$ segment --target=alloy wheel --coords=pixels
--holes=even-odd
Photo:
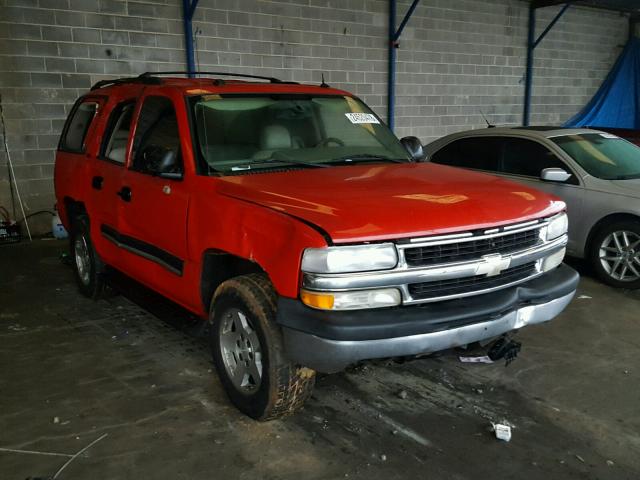
[[[238,309],[232,308],[223,313],[220,325],[220,346],[223,362],[227,373],[234,386],[241,392],[247,394],[255,392],[260,386],[262,378],[263,369],[261,344],[256,332],[247,316]]]
[[[82,283],[87,286],[90,284],[90,278],[91,260],[86,240],[83,235],[79,235],[74,242],[74,251],[76,267],[78,275]]]
[[[634,232],[626,230],[612,232],[606,236],[599,248],[599,259],[604,270],[610,277],[618,281],[627,282],[632,282],[640,279],[640,235]]]

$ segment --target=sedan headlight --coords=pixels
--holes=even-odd
[[[549,223],[547,226],[547,233],[546,237],[547,241],[553,240],[567,233],[568,227],[568,218],[566,213],[562,213],[551,218]]]
[[[390,269],[396,266],[398,258],[395,246],[390,243],[379,244],[317,248],[305,249],[302,260],[302,271],[310,273],[346,273]]]

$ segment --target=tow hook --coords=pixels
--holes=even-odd
[[[521,343],[511,339],[506,334],[494,342],[489,349],[487,354],[490,359],[495,362],[496,361],[503,358],[505,359],[505,367],[514,361],[521,349]]]

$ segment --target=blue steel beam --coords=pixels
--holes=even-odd
[[[549,32],[557,22],[564,14],[571,4],[571,2],[567,2],[557,14],[535,41],[532,48],[538,47],[537,46],[544,38]]]
[[[523,126],[529,126],[530,122],[530,117],[532,90],[534,55],[534,50],[560,19],[570,6],[573,0],[567,2],[556,15],[539,36],[535,39],[536,19],[536,8],[532,3],[529,8],[528,32],[527,41],[527,58],[525,78],[525,87],[523,117]]]
[[[404,29],[415,10],[420,0],[413,0],[413,1],[402,20],[399,27],[396,30],[396,16],[397,4],[396,0],[389,0],[389,34],[388,57],[388,78],[387,105],[388,109],[387,114],[387,121],[389,128],[393,131],[394,127],[395,93],[395,85],[397,49],[399,45],[399,39]]]
[[[184,34],[186,58],[188,76],[192,78],[195,74],[191,73],[196,71],[194,52],[194,44],[192,24],[192,20],[199,0],[183,0],[183,18]]]

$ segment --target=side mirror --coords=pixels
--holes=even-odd
[[[560,168],[546,168],[541,171],[540,177],[543,181],[560,182],[566,182],[572,175],[564,170]]]
[[[407,137],[403,137],[400,141],[403,146],[407,151],[414,162],[423,161],[425,157],[423,146],[421,142],[417,137],[413,136],[409,136]]]
[[[143,154],[144,171],[167,179],[181,179],[182,175],[177,160],[176,152],[168,148],[157,145],[150,145],[144,149]]]

